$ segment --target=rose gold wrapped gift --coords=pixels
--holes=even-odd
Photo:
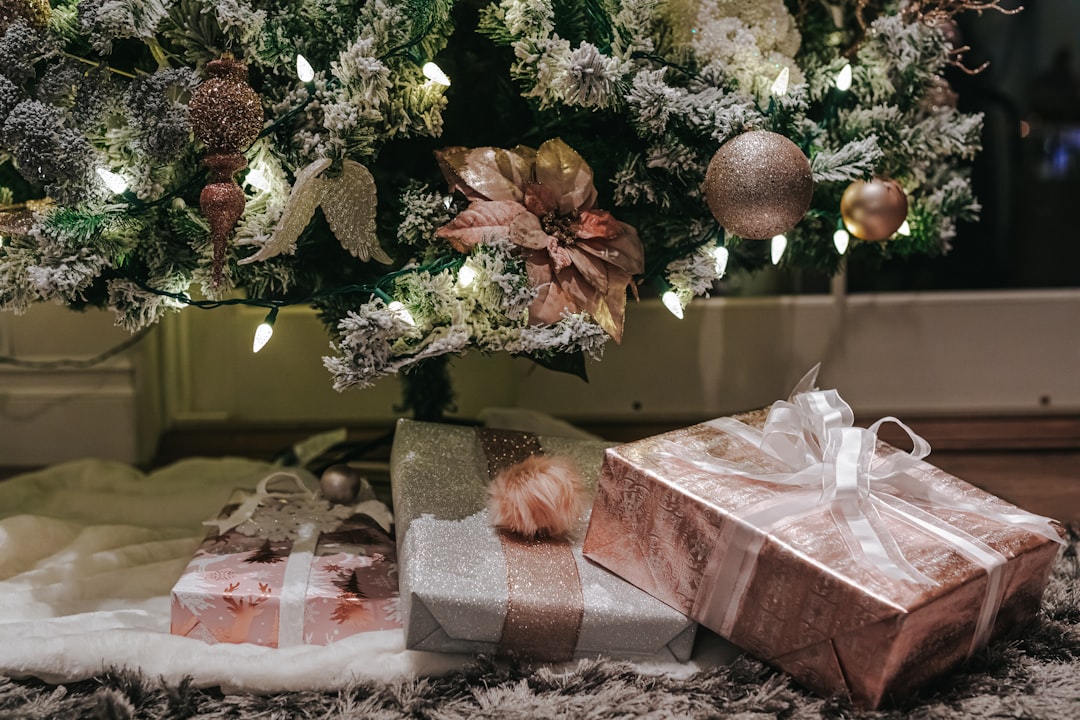
[[[1022,626],[1035,615],[1063,534],[1053,521],[1025,512],[922,461],[930,447],[900,422],[888,417],[866,429],[853,427],[852,409],[833,391],[815,391],[812,372],[786,402],[775,403],[770,410],[716,420],[608,450],[583,551],[587,556],[823,695],[847,693],[855,704],[870,708],[908,693],[961,662],[988,641]],[[879,425],[895,421],[911,435],[914,449],[904,453],[876,440]]]

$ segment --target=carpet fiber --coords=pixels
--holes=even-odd
[[[91,680],[54,686],[31,679],[0,678],[0,719],[77,718],[198,718],[203,719],[370,718],[491,719],[560,718],[775,718],[1013,718],[1052,719],[1080,717],[1080,564],[1077,557],[1077,528],[1056,566],[1038,620],[1013,642],[997,644],[971,658],[965,666],[915,697],[897,701],[887,710],[859,713],[841,699],[822,700],[801,690],[784,675],[744,655],[729,665],[681,679],[638,674],[627,665],[609,661],[583,661],[569,672],[480,659],[468,669],[439,678],[425,678],[382,684],[359,684],[331,692],[299,692],[264,695],[228,694],[183,683],[171,686],[133,672],[107,672]]]

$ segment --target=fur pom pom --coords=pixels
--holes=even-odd
[[[536,455],[501,471],[489,488],[489,509],[493,525],[529,537],[543,536],[556,537],[564,536],[574,529],[585,507],[586,487],[580,472],[572,461],[565,457]]]

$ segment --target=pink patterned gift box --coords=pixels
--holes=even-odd
[[[383,504],[371,500],[352,507],[331,505],[307,492],[285,493],[267,491],[264,486],[254,494],[248,494],[222,511],[218,530],[208,534],[172,590],[171,633],[215,643],[251,643],[272,647],[306,644],[325,645],[357,633],[400,629],[396,553],[394,541],[379,521],[387,522],[390,515]]]

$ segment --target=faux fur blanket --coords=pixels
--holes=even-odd
[[[586,718],[824,717],[925,718],[986,717],[1080,718],[1080,577],[1075,538],[1058,561],[1038,622],[1018,641],[988,648],[942,682],[884,712],[857,713],[840,700],[822,700],[806,693],[772,669],[742,655],[730,663],[721,648],[687,666],[656,667],[601,661],[539,667],[405,651],[399,634],[344,640],[329,646],[273,650],[251,646],[208,645],[168,634],[168,591],[202,536],[200,521],[215,514],[235,487],[250,487],[269,469],[265,464],[239,460],[191,460],[146,477],[124,465],[86,460],[0,483],[0,675],[0,718],[484,718],[581,717]]]

